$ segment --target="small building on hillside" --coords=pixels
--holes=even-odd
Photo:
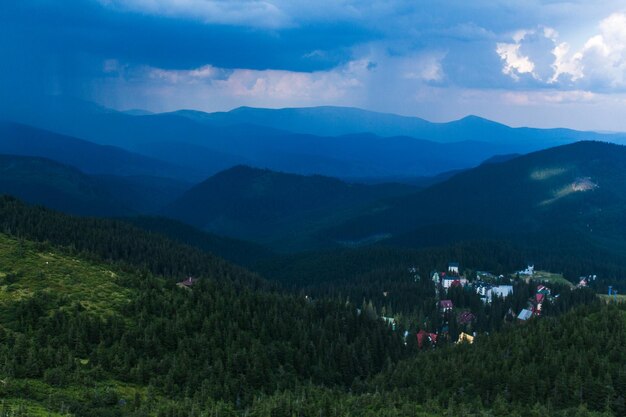
[[[541,293],[537,293],[536,295],[535,293],[535,302],[537,305],[541,305],[544,301],[545,299],[545,295]]]
[[[453,302],[450,300],[441,300],[439,303],[439,307],[441,312],[444,313],[452,310],[454,306],[453,307]]]
[[[189,289],[198,282],[198,279],[196,279],[192,277],[188,277],[187,279],[177,283],[176,285],[180,288],[185,288]]]
[[[459,266],[460,266],[458,262],[450,262],[448,265],[448,273],[455,274],[459,275]]]
[[[517,318],[521,321],[526,321],[530,319],[533,315],[532,311],[527,309],[522,309],[519,314]]]
[[[469,311],[462,311],[458,316],[457,320],[459,324],[463,325],[467,325],[472,323],[475,319],[475,315]]]
[[[473,287],[476,293],[480,296],[481,300],[485,303],[489,303],[491,302],[492,292],[492,285],[480,281],[475,283]]]
[[[464,287],[464,282],[467,283],[467,280],[464,278],[458,278],[460,279],[453,280],[450,286],[452,288]]]
[[[442,281],[442,286],[446,289],[448,289],[452,287],[462,287],[468,285],[468,281],[465,277],[453,276],[446,276]]]
[[[513,286],[511,285],[500,285],[492,287],[492,291],[491,296],[494,297],[499,297],[504,298],[508,296],[513,293]]]
[[[579,282],[577,285],[578,288],[583,288],[588,286],[597,279],[597,275],[590,275],[586,276],[582,276],[579,278]]]
[[[421,349],[427,342],[431,344],[431,345],[435,345],[437,342],[437,334],[431,333],[429,333],[422,329],[417,333],[417,337],[418,347],[419,348]]]
[[[533,276],[534,274],[534,265],[529,263],[526,268],[526,269],[523,270],[518,272],[520,274],[518,275]]]
[[[389,325],[391,325],[393,330],[396,330],[396,322],[395,318],[382,316],[382,319]]]
[[[533,298],[532,297],[529,304],[531,305],[534,315],[539,316],[541,315],[544,301],[546,300],[546,296],[545,295],[541,293],[537,293]]]
[[[550,288],[549,288],[542,284],[538,284],[540,285],[537,285],[537,293],[543,294],[545,295],[549,295],[551,292]]]
[[[462,332],[459,336],[458,341],[457,339],[456,344],[464,343],[465,342],[471,344],[473,344],[474,338],[475,337],[464,332]]]

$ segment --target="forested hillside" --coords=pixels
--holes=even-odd
[[[532,232],[549,229],[563,229],[591,231],[603,237],[624,238],[624,224],[620,215],[625,198],[626,147],[598,142],[580,142],[525,155],[499,164],[485,164],[475,169],[466,171],[422,191],[376,207],[368,215],[349,221],[334,233],[338,239],[360,238],[373,234],[387,233],[396,236],[411,232],[417,228],[435,224],[479,225],[501,233],[512,232]]]
[[[32,204],[40,204],[50,208],[77,215],[108,216],[127,216],[139,213],[155,213],[161,210],[164,206],[180,196],[190,185],[180,181],[158,177],[138,176],[89,175],[71,166],[62,164],[45,158],[10,155],[0,155],[0,194],[8,194],[24,200]]]
[[[510,242],[527,253],[527,258],[567,273],[574,279],[576,274],[584,274],[591,270],[603,270],[617,281],[624,275],[617,270],[625,266],[623,252],[626,247],[626,223],[623,215],[626,204],[626,147],[594,142],[581,142],[531,154],[496,164],[487,164],[461,173],[444,182],[435,185],[412,195],[385,202],[371,208],[369,213],[328,231],[327,237],[344,244],[357,244],[373,236],[389,236],[384,244],[403,247],[424,247],[487,239]]]
[[[142,229],[160,234],[166,236],[171,239],[206,251],[239,265],[250,266],[255,264],[263,260],[276,257],[275,253],[263,246],[250,242],[212,234],[198,229],[183,223],[163,217],[156,217],[138,216],[136,217],[124,218],[123,221],[128,222]]]
[[[589,292],[552,286],[561,295],[542,317],[522,325],[496,317],[507,312],[495,303],[481,313],[490,318],[473,346],[457,346],[444,338],[435,350],[417,348],[414,326],[408,336],[379,319],[382,311],[332,293],[310,296],[285,290],[192,247],[182,245],[118,221],[78,219],[4,198],[1,206],[0,265],[0,394],[4,415],[138,416],[202,416],[284,415],[319,416],[403,415],[441,416],[461,410],[467,415],[528,415],[595,415],[585,408],[622,416],[623,345],[624,311],[616,306],[606,307]],[[521,386],[502,385],[501,367],[510,365],[512,381],[546,371],[548,380],[579,396],[561,397],[539,378]],[[406,295],[416,289],[412,304],[431,305],[433,286],[426,280],[405,285]],[[481,314],[480,300],[451,292],[456,304]],[[584,337],[587,348],[572,360],[571,352],[564,348]],[[564,363],[581,379],[563,380],[555,366]],[[176,285],[190,274],[196,279],[187,289]],[[610,352],[599,363],[592,360],[601,348]],[[526,291],[519,286],[520,300],[530,294],[532,282]],[[574,308],[564,319],[554,317]],[[503,331],[499,337],[481,333]],[[491,357],[489,365],[477,358]]]
[[[5,200],[3,210],[3,230],[21,238],[2,236],[2,299],[0,367],[4,383],[0,388],[4,397],[29,400],[55,411],[67,410],[74,415],[119,415],[132,411],[147,397],[146,408],[155,406],[149,395],[156,395],[166,408],[170,400],[194,400],[197,410],[223,400],[230,407],[244,409],[261,393],[271,394],[300,385],[344,386],[356,378],[368,378],[407,354],[400,337],[382,322],[334,301],[310,303],[303,297],[280,292],[244,271],[197,250],[176,244],[119,222],[75,219],[37,208],[28,209],[15,201]],[[175,284],[192,272],[198,281],[192,288],[179,288]],[[29,227],[18,219],[20,209],[28,210],[26,218],[33,222]],[[81,386],[93,387],[78,394],[74,388]],[[122,407],[118,399],[128,401],[128,407]],[[199,265],[194,270],[187,269],[190,264]],[[25,235],[39,243],[24,240]],[[74,237],[65,233],[75,229]]]
[[[415,187],[399,184],[380,184],[374,185],[352,184],[333,178],[316,175],[312,176],[303,176],[243,166],[238,166],[217,174],[195,186],[174,202],[165,211],[166,215],[210,232],[272,244],[281,250],[291,252],[319,245],[315,238],[316,231],[345,220],[370,204],[381,199],[406,195],[415,191]]]

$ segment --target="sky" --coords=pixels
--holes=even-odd
[[[434,121],[447,121],[473,114],[515,126],[556,127],[609,131],[626,131],[626,5],[624,1],[486,0],[106,0],[11,0],[0,2],[0,98],[9,101],[18,97],[34,99],[43,94],[61,94],[92,101],[117,109],[143,109],[159,112],[184,108],[220,112],[241,106],[269,107],[348,106],[425,118]]]

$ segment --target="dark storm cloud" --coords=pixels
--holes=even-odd
[[[601,4],[575,0],[530,0],[518,3],[507,0],[446,1],[432,0],[263,0],[12,0],[0,2],[0,92],[4,101],[42,94],[68,94],[117,107],[146,107],[152,110],[171,110],[182,107],[193,107],[205,110],[223,110],[242,105],[268,106],[347,105],[447,120],[470,113],[514,121],[518,115],[541,121],[547,109],[559,114],[558,106],[570,106],[561,120],[578,122],[593,104],[598,121],[626,92],[626,17],[621,0],[608,0]],[[531,109],[537,109],[538,116],[528,116]]]
[[[105,8],[99,3],[88,0],[40,1],[26,0],[3,6],[2,21],[5,33],[21,46],[27,45],[32,53],[63,54],[76,53],[117,59],[121,61],[171,69],[193,68],[208,64],[225,68],[280,69],[295,71],[312,71],[331,68],[348,59],[351,45],[374,39],[377,35],[371,31],[354,24],[317,22],[306,26],[277,29],[254,28],[219,24],[207,24],[199,21],[150,15]]]

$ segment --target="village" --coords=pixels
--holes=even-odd
[[[554,286],[575,289],[587,287],[598,278],[595,274],[581,277],[576,285],[566,280],[559,274],[536,270],[531,262],[523,269],[508,275],[496,275],[486,271],[463,271],[459,262],[449,262],[445,271],[431,271],[425,279],[429,279],[434,287],[435,304],[433,309],[436,313],[429,323],[420,323],[419,329],[412,331],[402,329],[405,345],[414,334],[419,349],[436,346],[442,342],[458,344],[473,344],[479,333],[474,327],[477,321],[477,315],[467,306],[455,304],[452,296],[455,292],[478,297],[483,306],[490,306],[496,301],[501,303],[515,295],[516,288],[521,283],[527,284],[530,293],[519,309],[508,308],[503,319],[511,324],[521,325],[533,319],[541,318],[546,305],[553,304],[561,295],[552,290]],[[394,331],[400,331],[401,323],[400,317],[378,314],[370,308],[367,312],[369,316],[382,320]],[[189,291],[201,280],[189,277],[176,283],[176,287]],[[418,273],[417,268],[412,267],[407,270],[415,282],[423,279]],[[617,291],[609,287],[608,297],[617,297]],[[314,302],[310,296],[305,295],[306,302]],[[362,308],[356,308],[358,316],[363,313]],[[381,296],[386,297],[390,294],[385,290]]]
[[[466,275],[458,262],[449,262],[446,271],[433,271],[428,275],[435,288],[437,311],[440,319],[435,329],[426,330],[425,325],[415,334],[418,346],[421,349],[427,346],[435,346],[443,339],[456,344],[467,343],[471,345],[478,336],[477,332],[472,330],[472,325],[476,320],[476,315],[466,307],[458,306],[447,296],[455,290],[477,294],[484,305],[489,305],[497,299],[501,301],[514,295],[515,283],[523,282],[531,285],[530,294],[521,308],[515,312],[512,307],[506,312],[505,320],[511,323],[521,325],[532,319],[541,318],[546,305],[555,302],[561,294],[553,292],[552,286],[565,286],[572,289],[586,288],[597,279],[596,275],[581,276],[575,286],[560,275],[543,271],[537,271],[532,263],[528,263],[526,267],[509,275],[495,275],[489,272],[478,270]],[[382,317],[394,330],[399,326],[395,317]],[[416,267],[411,267],[408,271],[416,281],[421,279]],[[451,338],[450,326],[453,321],[459,329],[453,340]],[[609,287],[609,297],[616,296],[616,291]],[[404,333],[405,341],[412,334],[406,329]]]

